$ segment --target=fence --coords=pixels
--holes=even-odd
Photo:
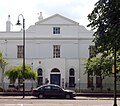
[[[94,82],[93,85],[94,86],[88,87],[88,84],[86,83],[79,83],[81,84],[77,83],[76,82],[75,87],[71,87],[67,86],[67,89],[71,89],[76,91],[77,92],[113,92],[114,88],[114,84],[110,83],[103,83],[102,86],[97,86]],[[117,92],[120,92],[120,84],[117,84]]]
[[[108,83],[102,84],[102,87],[97,87],[96,84],[93,84],[93,87],[89,87],[88,88],[87,83],[79,83],[81,84],[77,83],[76,82],[75,87],[69,87],[69,85],[66,87],[63,88],[67,89],[71,89],[76,91],[77,92],[113,92],[114,88],[114,84]],[[13,84],[15,85],[8,83],[0,83],[0,91],[2,91],[6,92],[7,90],[7,92],[16,91],[22,91],[23,90],[23,86],[21,83],[20,85],[17,83]],[[38,86],[37,83],[33,82],[35,83],[25,83],[25,91],[32,91],[32,89],[37,87]],[[120,92],[120,84],[117,84],[117,92]]]

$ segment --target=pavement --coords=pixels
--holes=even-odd
[[[97,97],[93,96],[94,97],[90,96],[76,96],[75,99],[78,100],[114,100],[114,98],[112,97],[101,97],[95,96]],[[33,96],[28,96],[28,95],[23,98],[22,94],[21,96],[5,95],[0,95],[0,99],[33,99],[38,98]],[[117,100],[120,100],[120,97],[117,97]]]
[[[114,98],[106,97],[92,97],[80,96],[76,96],[75,99],[78,100],[114,100]],[[1,96],[0,94],[0,99],[23,99],[23,96]],[[24,99],[35,99],[37,97],[29,96],[25,96]],[[120,100],[120,98],[117,98],[117,100]]]
[[[60,105],[65,106],[112,106],[113,102],[113,98],[103,98],[87,97],[82,97],[78,96],[74,98],[76,99],[68,100],[62,99],[64,100],[56,99],[57,100],[53,99],[44,99],[40,100],[34,97],[30,96],[25,96],[24,100],[23,98],[22,100],[22,96],[0,96],[0,106],[48,106],[46,105],[53,106],[62,106]],[[120,104],[119,100],[118,103],[119,104]]]
[[[75,96],[76,99],[87,100],[97,100],[95,99],[100,100],[113,100],[114,98],[113,93],[77,93],[76,98]],[[23,95],[22,91],[21,93],[15,92],[17,93],[13,92],[0,92],[0,99],[13,99],[11,98],[16,99],[18,99],[19,97],[19,99],[23,97],[22,95]],[[31,99],[36,97],[31,96],[31,93],[27,92],[25,94],[25,98],[23,99]],[[120,93],[117,93],[117,99],[120,100]]]

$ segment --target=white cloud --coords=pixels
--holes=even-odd
[[[43,13],[44,18],[45,18],[54,14],[58,13],[76,21],[83,25],[87,25],[85,24],[89,21],[87,21],[87,16],[92,10],[94,6],[94,4],[99,0],[0,0],[1,1],[0,6],[0,31],[3,30],[5,30],[5,24],[7,19],[7,15],[11,14],[11,20],[14,25],[13,28],[17,27],[15,25],[17,18],[19,14],[23,14],[26,20],[26,28],[32,24],[34,24],[37,20],[38,22],[38,17],[37,12],[38,14],[41,10]]]

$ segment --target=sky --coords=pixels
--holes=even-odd
[[[88,27],[86,27],[89,22],[87,18],[88,14],[91,13],[94,8],[94,4],[99,0],[0,0],[0,31],[5,31],[6,29],[6,22],[8,18],[8,15],[10,15],[10,19],[12,24],[12,31],[20,30],[21,28],[15,25],[17,23],[18,15],[21,14],[24,16],[25,20],[25,26],[26,30],[30,25],[34,25],[38,20],[39,14],[41,11],[44,19],[51,16],[55,14],[59,14],[73,20],[77,22],[81,25],[83,25],[87,28]],[[22,22],[22,17],[20,19]]]

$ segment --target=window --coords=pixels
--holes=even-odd
[[[61,88],[60,88],[56,86],[52,86],[52,90],[55,91],[61,91]]]
[[[72,67],[69,71],[69,87],[75,87],[75,72],[73,68]]]
[[[38,76],[42,76],[42,69],[40,67],[38,70]]]
[[[95,46],[90,46],[89,49],[89,56],[91,57],[95,57],[96,56],[95,51]]]
[[[97,88],[101,88],[102,86],[102,82],[101,75],[101,71],[97,71],[96,76],[96,86]]]
[[[88,86],[87,84],[88,88],[94,87],[93,86],[93,73],[89,72],[88,73],[88,84],[87,82]]]
[[[18,45],[17,48],[17,58],[23,58],[23,45]]]
[[[60,27],[53,27],[53,34],[60,34]]]
[[[60,45],[53,45],[53,58],[60,58]]]
[[[37,84],[38,82],[38,86],[43,85],[43,77],[39,76],[38,77],[37,82],[38,80]]]
[[[69,72],[70,76],[74,76],[74,69],[72,67]]]
[[[36,80],[38,80],[38,84],[39,86],[43,84],[43,72],[41,68],[40,67],[37,71],[38,75],[38,79]]]
[[[102,78],[101,80],[100,76],[96,76],[96,86],[97,88],[101,88],[102,86]]]
[[[60,72],[60,70],[56,68],[55,68],[50,71],[52,72]]]
[[[91,69],[91,72],[88,72],[88,80],[87,84],[88,88],[93,88],[94,87],[93,80],[94,76],[93,78],[93,71]],[[89,57],[91,58],[96,56],[96,52],[95,54],[96,50],[95,45],[94,47],[93,45],[89,47]]]
[[[44,89],[46,91],[51,91],[51,86],[45,86]]]

